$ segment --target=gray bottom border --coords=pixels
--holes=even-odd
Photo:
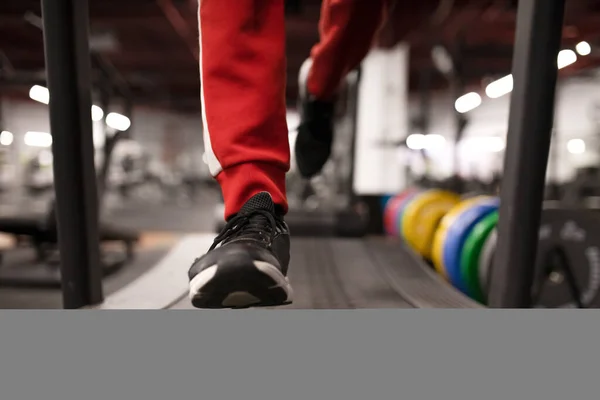
[[[589,310],[418,310],[350,310],[346,311],[284,310],[203,311],[199,310],[90,312],[86,311],[2,311],[0,391],[2,399],[18,400],[51,399],[71,400],[120,399],[283,399],[406,399],[410,400],[467,399],[597,399],[598,312]]]

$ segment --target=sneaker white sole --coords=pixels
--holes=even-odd
[[[253,261],[252,266],[248,265],[240,267],[239,271],[228,269],[227,274],[220,271],[218,265],[213,265],[207,268],[191,279],[189,286],[189,296],[193,305],[199,308],[241,308],[275,306],[289,304],[293,301],[293,291],[288,279],[282,274],[278,268],[271,264],[263,261]],[[231,283],[235,280],[235,284]]]

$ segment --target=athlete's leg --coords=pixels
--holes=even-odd
[[[281,207],[287,208],[285,194],[285,174],[289,167],[289,147],[287,133],[285,99],[285,37],[283,0],[200,0],[199,20],[202,94],[205,144],[210,171],[220,183],[224,196],[226,218],[236,213],[249,198],[261,191],[267,190]]]
[[[227,226],[215,241],[215,248],[195,262],[190,271],[190,295],[195,306],[212,308],[283,304],[291,300],[291,289],[286,277],[289,260],[289,236],[282,216],[287,210],[285,187],[285,175],[289,167],[289,150],[285,103],[285,49],[284,0],[200,0],[199,12],[200,56],[202,107],[206,156],[210,171],[220,184],[224,198]]]

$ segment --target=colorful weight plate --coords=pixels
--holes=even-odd
[[[399,220],[398,229],[401,237],[402,237],[406,240],[408,244],[412,246],[405,234],[404,228],[405,224],[406,215],[406,211],[411,209],[414,203],[419,201],[423,196],[432,191],[433,190],[425,190],[423,191],[415,192],[413,197],[403,205],[402,216]]]
[[[466,238],[461,253],[461,276],[466,285],[467,290],[469,295],[475,300],[485,304],[485,298],[483,290],[480,285],[479,264],[479,258],[484,244],[491,231],[494,229],[498,221],[498,212],[494,211],[479,221],[473,228]]]
[[[401,204],[402,200],[414,192],[414,189],[407,189],[401,193],[396,196],[388,202],[384,211],[384,227],[386,232],[390,235],[396,235],[397,231],[396,218],[398,206]]]
[[[443,263],[446,270],[446,274],[453,285],[464,294],[469,295],[465,282],[462,278],[460,265],[462,249],[466,238],[476,223],[492,212],[497,210],[499,206],[499,198],[491,198],[491,199],[478,203],[466,209],[461,213],[457,217],[449,227],[446,239],[443,246]]]
[[[382,195],[380,199],[381,209],[385,210],[386,207],[389,201],[393,199],[395,196],[396,195],[387,194],[386,195]]]
[[[396,234],[402,238],[402,223],[403,219],[404,211],[407,205],[417,196],[422,192],[417,190],[411,193],[402,200],[399,205],[396,211],[396,215],[395,222],[394,226],[396,230]]]
[[[383,223],[385,232],[389,235],[393,235],[394,229],[394,225],[396,210],[402,199],[402,195],[398,195],[389,201],[388,202],[384,210]]]
[[[418,253],[428,260],[431,256],[431,245],[433,237],[441,219],[446,213],[460,201],[459,196],[451,192],[440,190],[428,190],[415,197],[405,208],[402,223],[402,232],[408,244]]]
[[[455,206],[442,218],[434,236],[433,243],[431,249],[431,259],[437,272],[448,279],[443,261],[443,245],[446,239],[448,230],[450,226],[454,221],[463,211],[476,204],[491,199],[491,196],[479,196],[460,202]]]
[[[485,301],[487,301],[487,297],[489,293],[491,270],[498,237],[497,229],[493,229],[485,240],[479,258],[479,281],[484,297]]]

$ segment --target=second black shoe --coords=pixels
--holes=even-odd
[[[298,132],[295,144],[295,156],[298,169],[301,175],[306,178],[311,178],[320,172],[330,156],[332,148],[333,138],[333,125],[335,103],[332,101],[321,101],[306,95],[306,98],[301,99],[302,107]]]
[[[289,229],[278,212],[269,193],[261,192],[249,199],[238,214],[229,219],[222,231],[215,239],[214,243],[206,254],[195,261],[189,271],[189,293],[192,304],[198,308],[239,308],[277,306],[291,303],[293,295],[287,275],[290,257],[290,246]]]

